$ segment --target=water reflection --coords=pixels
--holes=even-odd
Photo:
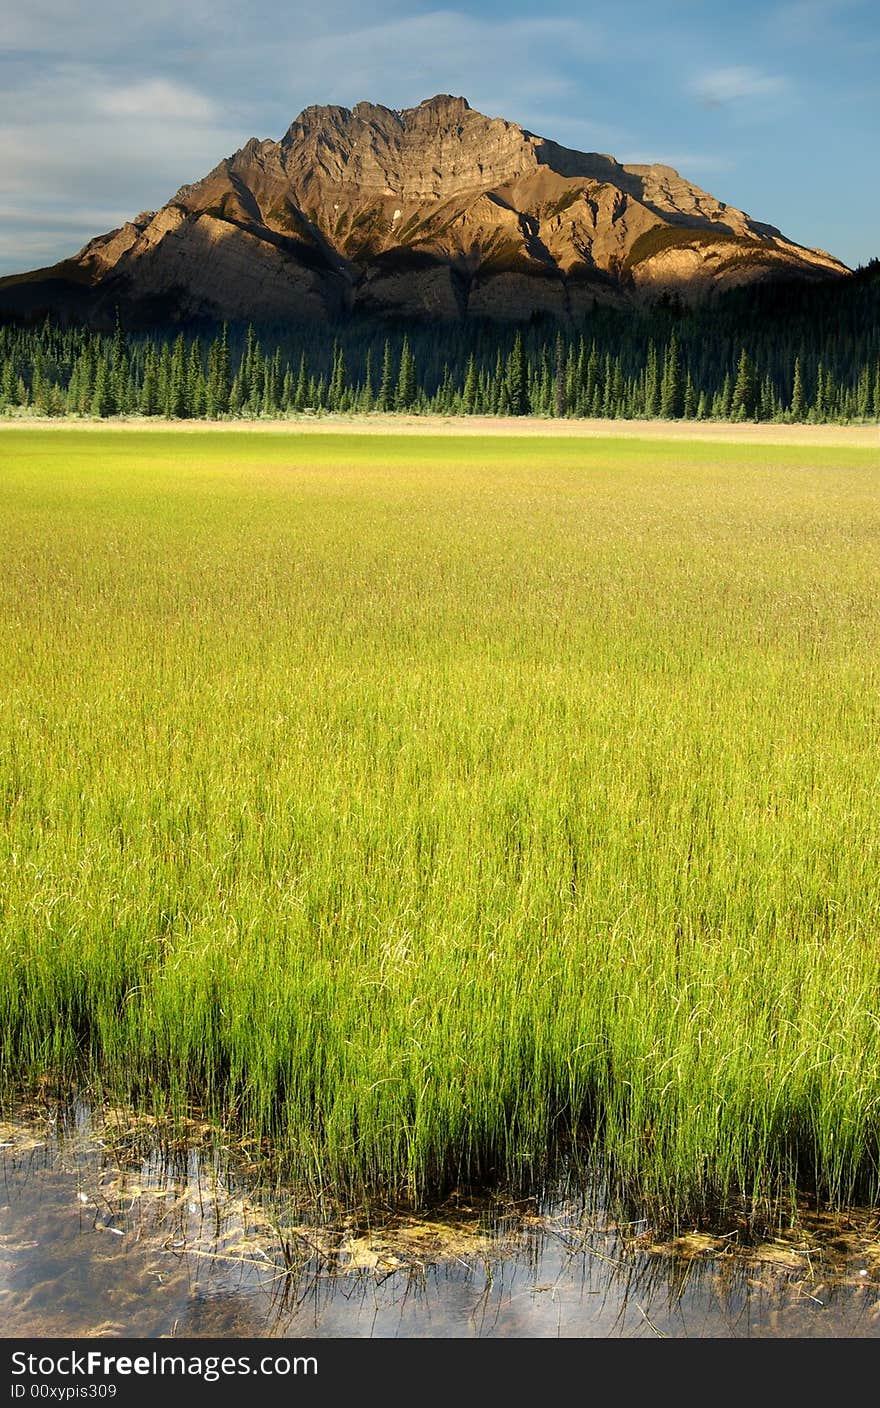
[[[880,1330],[880,1248],[876,1221],[868,1210],[841,1222],[816,1216],[796,1232],[771,1239],[746,1256],[734,1237],[684,1236],[669,1244],[653,1243],[647,1226],[615,1226],[571,1198],[451,1205],[433,1217],[408,1220],[374,1213],[368,1227],[348,1216],[321,1223],[300,1199],[259,1190],[256,1159],[251,1169],[208,1141],[176,1156],[161,1151],[145,1124],[95,1118],[79,1105],[66,1116],[34,1114],[0,1126],[0,1314],[5,1336],[248,1337],[631,1337],[876,1336]]]

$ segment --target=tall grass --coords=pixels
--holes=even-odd
[[[877,587],[880,463],[875,452],[649,442],[37,431],[0,434],[0,1059],[7,1086],[51,1072],[83,1072],[106,1093],[170,1111],[193,1099],[251,1136],[272,1135],[293,1173],[319,1187],[425,1198],[459,1180],[538,1176],[559,1138],[592,1132],[610,1178],[655,1209],[677,1217],[806,1191],[840,1204],[876,1192],[880,1118],[880,608]]]

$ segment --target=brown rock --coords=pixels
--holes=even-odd
[[[51,269],[0,280],[0,309],[74,305],[100,321],[117,305],[145,318],[321,319],[353,310],[375,316],[524,319],[541,312],[563,319],[582,316],[598,303],[622,306],[671,294],[696,302],[729,287],[773,277],[829,278],[847,273],[845,266],[823,251],[806,249],[693,185],[668,166],[622,166],[609,156],[571,151],[509,122],[477,114],[463,98],[441,95],[401,112],[363,101],[354,108],[307,107],[278,142],[253,139],[200,181],[182,188],[159,213],[145,212],[118,230],[92,240],[77,256]]]

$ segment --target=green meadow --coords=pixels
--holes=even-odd
[[[466,1183],[541,1181],[561,1151],[588,1150],[609,1185],[658,1213],[678,1220],[814,1195],[839,1207],[877,1193],[880,1120],[880,455],[868,449],[597,439],[101,430],[0,431],[0,1067],[7,1104],[22,1086],[75,1081],[92,1095],[168,1116],[195,1106],[241,1138],[270,1139],[288,1174],[316,1192],[425,1201]]]

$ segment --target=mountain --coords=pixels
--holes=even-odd
[[[520,320],[543,312],[565,320],[589,312],[595,303],[625,306],[674,295],[694,304],[730,288],[775,278],[822,279],[848,274],[846,266],[825,252],[799,246],[775,229],[718,200],[664,165],[621,165],[611,156],[570,150],[507,121],[473,111],[464,98],[439,95],[403,112],[364,102],[352,109],[320,105],[304,109],[279,142],[253,139],[195,184],[183,186],[168,203],[90,241],[77,255],[50,268],[0,279],[0,313],[35,315],[44,311],[106,323],[118,306],[128,318],[151,324],[201,318],[265,321],[337,318],[352,314],[452,320],[475,317]]]

